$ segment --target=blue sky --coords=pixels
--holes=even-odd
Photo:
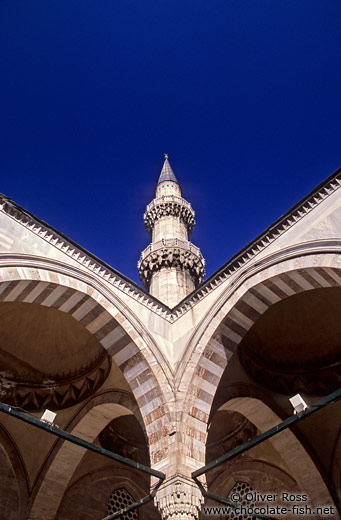
[[[145,206],[150,202],[166,153],[183,190],[183,195],[195,207],[197,224],[190,239],[203,251],[209,275],[340,166],[341,1],[332,0],[1,0],[0,13],[0,191],[132,279],[138,281],[136,266],[140,251],[150,243],[142,221]]]

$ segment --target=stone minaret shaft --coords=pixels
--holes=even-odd
[[[164,163],[155,192],[155,198],[147,207],[144,216],[145,227],[152,238],[152,242],[142,253],[138,265],[140,280],[148,291],[155,297],[171,308],[175,306],[201,283],[205,273],[205,263],[199,249],[187,240],[195,224],[194,212],[191,206],[182,196],[181,188],[173,172],[166,154]]]

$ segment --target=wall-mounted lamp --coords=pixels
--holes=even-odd
[[[303,411],[308,408],[308,406],[306,402],[303,399],[300,394],[296,394],[296,395],[289,399],[289,400],[292,405],[294,409],[294,413],[295,415]]]
[[[46,409],[41,418],[40,419],[41,421],[46,423],[52,425],[57,414],[47,409]]]

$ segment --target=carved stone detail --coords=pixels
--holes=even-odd
[[[340,387],[341,371],[341,365],[336,362],[332,365],[314,369],[300,369],[289,371],[282,368],[278,370],[269,367],[248,356],[244,349],[240,349],[239,354],[241,362],[247,373],[256,379],[261,374],[263,385],[271,390],[285,394],[304,392],[309,395],[321,395],[330,393]]]
[[[1,373],[0,388],[0,399],[8,405],[25,408],[25,410],[33,412],[39,411],[44,408],[48,408],[52,410],[68,407],[82,401],[101,386],[108,376],[111,366],[111,358],[107,354],[100,359],[97,365],[79,376],[75,375],[62,380],[53,379],[53,377],[46,378],[50,380],[44,384],[18,381]]]
[[[175,475],[175,476],[166,481],[159,489],[154,500],[163,520],[194,520],[198,519],[199,515],[204,499],[197,485],[192,481],[181,475]]]
[[[200,284],[205,274],[205,263],[201,254],[197,248],[190,249],[183,246],[173,246],[167,247],[167,241],[164,241],[166,246],[153,250],[148,254],[142,257],[138,263],[139,276],[142,284],[148,290],[153,274],[159,271],[163,268],[172,267],[176,267],[188,271],[191,276],[192,277],[196,287]]]
[[[144,221],[147,232],[151,235],[156,221],[165,216],[173,216],[181,218],[185,224],[187,229],[188,235],[190,235],[195,224],[194,211],[189,203],[180,197],[162,197],[162,199],[156,199],[149,204],[144,215]]]

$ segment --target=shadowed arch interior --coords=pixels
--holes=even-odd
[[[53,308],[31,303],[13,302],[0,302],[0,361],[2,369],[2,398],[5,402],[33,411],[48,407],[52,409],[60,409],[83,400],[100,387],[108,375],[111,365],[111,358],[95,336],[70,315]]]
[[[251,377],[256,379],[268,388],[282,393],[303,392],[310,394],[320,395],[334,391],[339,387],[341,371],[341,288],[332,287],[303,292],[284,299],[274,304],[260,317],[243,338],[238,348],[239,355],[243,366]]]

